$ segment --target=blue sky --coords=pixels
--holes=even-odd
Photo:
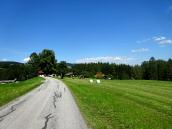
[[[19,61],[21,62],[33,52],[39,52],[45,48],[52,49],[55,51],[58,61],[65,60],[72,63],[79,62],[98,62],[96,61],[136,64],[149,59],[152,55],[156,58],[165,59],[172,58],[172,0],[0,0],[0,60],[8,60]]]

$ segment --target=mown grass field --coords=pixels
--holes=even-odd
[[[87,121],[89,126],[93,129],[172,129],[172,82],[159,81],[129,80],[102,80],[102,84],[90,84],[88,79],[81,80],[77,79],[73,79],[65,78],[64,81],[69,87],[75,97],[78,104],[83,115]]]
[[[37,77],[24,81],[22,81],[18,83],[4,84],[0,84],[0,106],[1,106],[18,97],[35,88],[41,84],[44,79],[39,77]]]

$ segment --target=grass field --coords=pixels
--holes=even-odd
[[[24,81],[22,81],[18,83],[4,84],[0,84],[0,106],[1,106],[18,97],[22,95],[36,87],[40,85],[44,79],[39,77],[37,77]]]
[[[172,82],[158,81],[131,80],[103,80],[101,84],[90,84],[88,79],[83,80],[66,78],[64,81],[69,87],[74,95],[83,115],[87,121],[89,126],[93,129],[172,129]]]

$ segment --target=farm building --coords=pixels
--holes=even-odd
[[[96,73],[95,77],[101,79],[99,78],[104,78],[105,75],[101,72],[97,72],[97,75]]]

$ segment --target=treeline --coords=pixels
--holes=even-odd
[[[46,75],[51,75],[53,74],[61,77],[62,78],[65,76],[72,76],[84,78],[90,78],[101,77],[107,79],[111,78],[112,79],[120,79],[118,80],[127,79],[135,79],[139,80],[143,79],[148,80],[172,80],[172,59],[167,60],[169,61],[161,60],[157,60],[153,57],[151,57],[149,61],[144,61],[141,65],[137,65],[133,66],[124,64],[117,64],[101,63],[79,64],[71,64],[67,63],[64,61],[62,61],[58,63],[57,62],[54,51],[52,50],[45,49],[39,53],[34,52],[30,55],[30,59],[27,63],[23,64],[24,63],[10,62],[0,62],[0,80],[10,80],[14,79],[21,80],[25,80],[36,76],[41,74]]]
[[[15,79],[20,81],[22,80],[26,80],[34,77],[37,76],[37,75],[34,68],[31,65],[27,64],[20,63],[16,62],[0,62],[0,80],[13,80]]]
[[[153,80],[172,80],[172,59],[167,60],[169,61],[159,60],[155,60],[155,58],[153,57],[148,61],[144,61],[141,65],[137,65],[133,66],[124,64],[118,64],[100,63],[81,64],[75,64],[71,65],[72,67],[71,71],[72,71],[74,75],[79,76],[89,77],[94,78],[95,76],[98,72],[103,74],[105,79],[106,78],[117,79],[123,80],[121,79],[135,79],[140,80],[138,79]]]
[[[156,59],[152,57],[149,61],[144,61],[141,66],[142,74],[142,79],[151,80],[172,80],[172,59],[167,60],[169,61],[159,60],[154,60]]]
[[[30,60],[26,63],[10,62],[0,62],[0,80],[13,80],[15,79],[19,81],[24,80],[26,80],[34,77],[39,75],[39,71],[42,71],[44,75],[54,74],[57,73],[57,62],[55,58],[55,54],[54,51],[46,49],[43,50],[43,51],[39,53],[35,53],[35,52],[30,55]]]

